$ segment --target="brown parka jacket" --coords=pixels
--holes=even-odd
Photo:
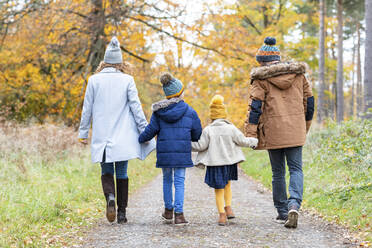
[[[299,62],[280,62],[278,63],[254,68],[251,73],[251,88],[247,118],[245,125],[245,135],[248,137],[254,137],[258,138],[259,142],[257,149],[275,149],[300,146],[305,145],[306,134],[310,127],[314,111],[314,99],[311,87],[305,76],[306,64]]]

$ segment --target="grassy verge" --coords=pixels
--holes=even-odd
[[[371,231],[372,221],[372,121],[348,121],[341,125],[337,125],[333,123],[328,123],[324,129],[313,131],[309,137],[307,143],[304,148],[304,163],[303,167],[305,179],[303,206],[308,209],[313,209],[322,215],[327,219],[346,226],[352,230],[359,233],[360,239],[372,241],[372,235]],[[267,151],[257,151],[245,150],[247,161],[242,164],[242,168],[247,174],[260,181],[267,187],[271,189],[271,169]]]
[[[104,198],[102,192],[100,178],[100,168],[98,164],[91,164],[90,159],[89,148],[76,145],[76,134],[70,129],[52,126],[21,127],[17,126],[0,127],[0,247],[55,247],[72,246],[80,242],[84,234],[82,230],[86,230],[98,219],[104,217]],[[153,153],[146,161],[131,160],[127,171],[130,178],[130,191],[132,192],[152,179],[159,172],[154,165],[155,157]]]

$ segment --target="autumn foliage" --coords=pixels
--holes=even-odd
[[[238,126],[242,127],[246,112],[250,81],[250,69],[256,65],[255,54],[266,36],[273,36],[277,38],[283,60],[296,59],[306,61],[310,66],[310,77],[317,64],[316,51],[317,47],[316,28],[318,20],[316,2],[292,0],[288,1],[254,1],[242,0],[234,2],[219,0],[209,5],[199,1],[135,1],[71,0],[41,1],[30,0],[26,1],[1,1],[0,6],[0,115],[20,121],[36,120],[38,122],[63,122],[68,125],[78,125],[87,79],[96,69],[104,54],[105,47],[112,36],[116,35],[120,39],[125,60],[132,64],[134,76],[146,114],[150,116],[150,106],[152,102],[164,98],[158,78],[161,72],[169,71],[186,85],[185,95],[186,101],[197,110],[204,124],[208,121],[208,104],[212,96],[217,92],[224,96],[228,107],[229,118]],[[336,64],[330,60],[326,62],[330,69],[331,76]],[[328,26],[333,29],[331,17]],[[334,96],[330,93],[329,100]]]

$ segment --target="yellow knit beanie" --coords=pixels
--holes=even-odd
[[[224,97],[220,95],[215,95],[212,99],[210,105],[210,117],[212,120],[219,119],[225,119],[227,116],[226,108],[224,104]]]

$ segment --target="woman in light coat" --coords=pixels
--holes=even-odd
[[[143,112],[135,83],[133,77],[127,74],[128,68],[127,64],[123,63],[119,42],[116,37],[113,37],[105,52],[104,60],[99,66],[95,74],[89,78],[85,95],[79,131],[79,141],[86,145],[91,122],[92,121],[92,130],[91,157],[93,163],[100,162],[102,170],[101,177],[103,190],[106,200],[106,216],[109,222],[113,222],[116,218],[115,197],[114,166],[116,175],[117,207],[117,223],[127,223],[126,210],[128,198],[128,181],[127,170],[128,160],[136,158],[143,160],[151,151],[155,149],[155,142],[154,140],[142,145],[138,143],[139,134],[143,131],[148,123]]]
[[[227,219],[235,218],[231,206],[232,197],[231,188],[231,180],[238,180],[237,164],[245,160],[245,157],[240,147],[256,147],[258,142],[257,138],[246,138],[242,132],[226,119],[226,109],[223,103],[224,99],[221,95],[217,95],[212,98],[210,106],[210,117],[213,121],[203,131],[200,140],[192,143],[192,150],[199,152],[195,162],[196,166],[201,167],[207,166],[205,178],[205,183],[215,189],[216,203],[219,214],[218,224],[223,226],[227,224]]]

